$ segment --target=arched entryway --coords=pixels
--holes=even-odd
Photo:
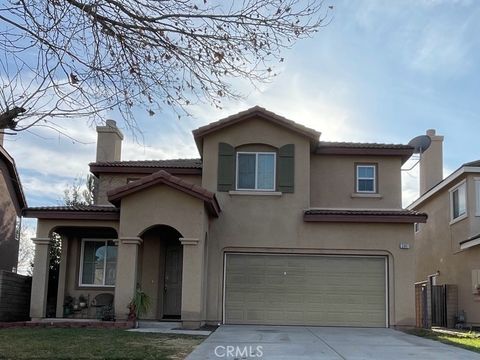
[[[183,249],[179,239],[183,236],[174,228],[167,225],[156,225],[145,230],[140,236],[143,241],[139,249],[138,273],[138,281],[141,288],[150,298],[151,307],[145,319],[180,319],[181,314],[182,290]]]

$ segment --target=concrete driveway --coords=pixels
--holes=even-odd
[[[227,359],[231,360],[256,359],[280,359],[289,360],[332,359],[366,359],[370,360],[381,359],[393,360],[400,359],[454,359],[458,360],[467,359],[480,359],[480,355],[473,352],[437,342],[410,335],[390,329],[350,328],[328,327],[276,326],[222,325],[188,356],[186,360]]]

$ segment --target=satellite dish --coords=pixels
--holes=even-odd
[[[431,144],[431,140],[430,136],[426,135],[421,135],[412,139],[408,144],[409,145],[413,147],[414,147],[414,153],[418,154],[422,154],[423,153],[429,148]]]

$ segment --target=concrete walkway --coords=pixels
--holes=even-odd
[[[261,359],[300,360],[327,359],[336,360],[340,359],[371,360],[422,359],[449,360],[480,359],[480,355],[470,351],[389,329],[314,327],[232,325],[223,325],[201,344],[188,356],[186,360],[231,359]]]
[[[181,326],[182,324],[179,322],[168,322],[146,321],[139,321],[139,326],[138,328],[127,330],[132,332],[153,333],[171,334],[184,335],[192,335],[207,336],[211,334],[211,331],[203,330],[190,330],[182,329]]]

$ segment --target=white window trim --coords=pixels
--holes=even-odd
[[[235,189],[239,191],[252,191],[271,192],[269,191],[275,192],[276,188],[276,160],[277,154],[274,152],[256,152],[240,151],[236,153],[236,158]],[[255,154],[255,189],[249,189],[239,188],[238,183],[239,178],[238,171],[238,162],[239,164],[238,158],[240,154]],[[273,155],[274,160],[273,167],[273,188],[270,189],[258,188],[257,178],[258,176],[258,155],[262,155],[260,154]]]
[[[476,216],[480,216],[480,177],[476,177],[474,178],[475,188],[476,207],[475,217]]]
[[[376,176],[377,176],[376,171],[377,166],[374,164],[356,164],[356,176],[355,183],[356,193],[363,194],[373,194],[377,193],[377,189]],[[368,177],[360,177],[359,174],[359,168],[362,167],[372,167],[373,169],[373,191],[371,191],[359,190],[359,180],[372,180],[372,178]]]
[[[449,189],[450,215],[450,225],[451,225],[464,219],[468,217],[468,200],[467,187],[466,183],[467,183],[466,179],[464,179],[453,187]],[[455,218],[453,218],[454,211],[453,210],[453,193],[461,187],[461,186],[465,186],[465,213]]]
[[[78,287],[92,287],[105,288],[103,287],[113,288],[116,286],[114,285],[107,285],[105,284],[106,272],[106,264],[107,262],[105,257],[104,266],[104,270],[103,283],[102,285],[94,284],[84,284],[82,283],[83,279],[83,274],[84,246],[86,241],[93,242],[101,242],[105,243],[106,246],[109,240],[110,241],[115,241],[112,239],[101,239],[89,238],[85,238],[81,240],[81,246],[80,265],[78,283],[79,283]]]

